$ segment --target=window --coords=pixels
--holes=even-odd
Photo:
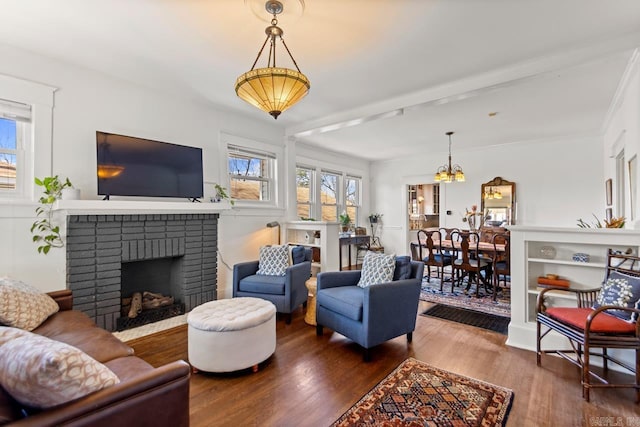
[[[6,196],[14,196],[21,193],[29,180],[30,170],[28,163],[25,159],[25,153],[29,152],[30,142],[28,138],[30,126],[31,112],[31,106],[10,101],[0,100],[0,192]]]
[[[338,221],[338,208],[340,175],[338,173],[323,171],[322,170],[321,175],[320,196],[321,200],[322,221]]]
[[[296,169],[296,180],[297,202],[297,216],[302,219],[309,218],[313,218],[313,206],[315,199],[314,191],[315,185],[315,170],[312,168],[302,166],[298,166]]]
[[[230,194],[231,198],[242,201],[274,202],[275,196],[275,154],[258,150],[250,149],[230,144],[228,146],[228,168],[230,183]]]
[[[349,215],[353,222],[357,221],[358,216],[361,203],[360,192],[361,182],[361,178],[347,175],[345,181],[345,208],[348,215]]]

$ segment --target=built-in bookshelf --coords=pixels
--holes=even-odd
[[[321,271],[337,271],[339,267],[339,258],[338,254],[339,244],[339,223],[335,222],[303,221],[292,221],[284,224],[282,232],[283,234],[283,241],[291,245],[302,245],[312,248],[313,257],[312,268],[312,275],[314,276]]]

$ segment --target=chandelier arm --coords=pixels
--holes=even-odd
[[[266,45],[268,40],[269,40],[270,36],[267,36],[260,50],[259,51],[257,56],[250,70],[251,71],[254,69],[264,49]]]
[[[280,41],[281,39],[282,43],[290,57],[297,70],[297,71],[301,73],[301,71],[298,66],[296,62],[286,44],[283,38],[280,35]]]

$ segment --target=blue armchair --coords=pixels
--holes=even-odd
[[[260,261],[252,261],[235,264],[233,270],[233,297],[252,297],[261,298],[272,302],[276,307],[277,312],[287,314],[286,323],[291,324],[291,313],[301,305],[306,305],[308,291],[304,283],[311,277],[311,262],[312,256],[310,247],[304,249],[304,260],[288,267],[284,276],[257,275]]]
[[[370,361],[370,348],[406,333],[408,342],[412,342],[412,333],[415,328],[424,265],[422,262],[410,261],[411,274],[409,279],[399,280],[362,288],[357,286],[361,271],[322,272],[318,274],[317,281],[316,309],[317,335],[321,336],[325,326],[349,338],[364,348],[364,361]],[[394,280],[400,269],[397,259]]]

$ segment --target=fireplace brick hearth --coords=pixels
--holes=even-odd
[[[198,305],[217,298],[217,227],[219,214],[144,214],[140,215],[68,215],[67,220],[67,244],[66,249],[67,287],[74,292],[74,309],[83,311],[95,320],[98,325],[113,332],[121,312],[121,277],[122,263],[171,257],[181,257],[182,273],[174,297],[184,303],[187,311]]]

